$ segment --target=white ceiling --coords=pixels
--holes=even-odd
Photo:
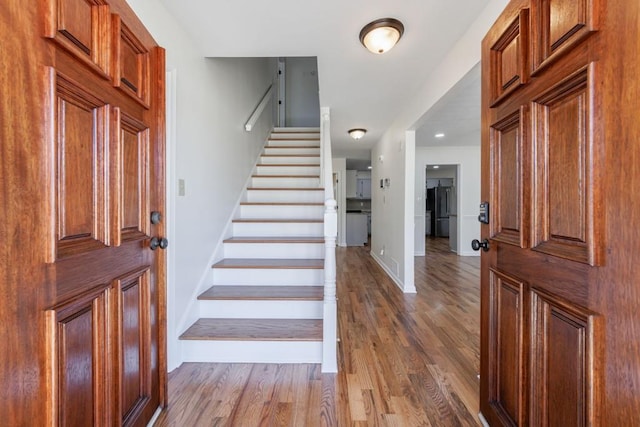
[[[205,57],[273,57],[318,56],[320,106],[331,108],[332,144],[338,150],[368,150],[374,145],[393,122],[405,103],[426,80],[431,72],[490,0],[324,0],[320,1],[298,0],[160,0],[191,35]],[[405,27],[404,36],[396,47],[384,55],[373,55],[360,44],[358,37],[361,28],[369,22],[382,17],[392,17],[401,20]],[[364,126],[369,131],[364,138],[355,143],[348,135],[347,129]]]
[[[481,114],[480,104],[481,100],[481,75],[480,64],[477,64],[428,111],[423,116],[420,120],[416,132],[416,146],[459,146],[480,145],[480,136]],[[439,133],[444,133],[445,137],[439,138],[434,136]]]

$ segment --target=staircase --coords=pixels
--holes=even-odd
[[[224,258],[213,266],[213,286],[198,297],[200,318],[181,335],[184,361],[255,363],[322,363],[324,255],[324,191],[320,186],[320,134],[318,128],[275,128],[257,165],[244,199],[232,222],[232,237],[224,241]]]

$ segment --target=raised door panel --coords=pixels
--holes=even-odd
[[[149,269],[145,268],[117,280],[113,288],[115,295],[115,314],[113,318],[117,319],[115,348],[117,355],[115,384],[115,400],[118,407],[117,412],[124,426],[134,424],[151,397],[152,380],[151,375],[151,298],[149,276]]]
[[[108,376],[107,303],[106,293],[103,289],[85,296],[72,303],[47,311],[49,353],[48,358],[51,387],[48,401],[49,409],[50,425],[71,426],[101,426],[108,425],[109,409]]]
[[[77,58],[104,77],[108,77],[110,50],[110,18],[109,7],[104,0],[49,0],[45,32],[47,37],[52,38]]]
[[[149,127],[116,108],[115,113],[117,125],[117,136],[112,142],[115,146],[112,153],[115,168],[112,178],[114,208],[113,212],[114,236],[115,244],[132,240],[139,240],[149,237],[150,231],[150,210],[149,205],[150,179],[150,165],[149,160],[150,152]]]
[[[536,148],[537,154],[535,170],[537,191],[536,196],[536,239],[535,250],[549,254],[593,265],[600,265],[602,261],[602,227],[603,217],[593,215],[599,204],[600,193],[596,181],[596,171],[600,162],[598,146],[590,127],[593,120],[592,91],[593,67],[587,67],[561,81],[533,102],[533,118],[536,135]]]
[[[490,54],[491,80],[490,84],[491,102],[492,106],[496,105],[515,90],[527,83],[529,76],[528,66],[529,38],[529,9],[520,9],[509,25],[496,38],[491,47]]]
[[[529,205],[527,201],[530,196],[529,168],[530,150],[525,131],[526,127],[524,121],[526,117],[525,107],[520,109],[492,125],[490,133],[491,157],[493,165],[491,170],[492,202],[494,215],[491,222],[492,238],[499,241],[525,248],[529,243]]]
[[[527,337],[526,339],[525,285],[519,281],[495,270],[490,270],[490,290],[491,298],[490,315],[491,321],[488,332],[489,340],[489,353],[491,361],[489,371],[489,401],[496,414],[504,425],[522,425],[526,415],[526,407],[525,392]]]
[[[54,96],[51,115],[54,119],[52,141],[55,165],[53,167],[55,178],[55,257],[59,258],[108,246],[108,190],[106,177],[107,163],[106,140],[108,133],[109,107],[104,102],[76,83],[60,74],[52,73]]]
[[[147,108],[149,107],[150,97],[150,52],[129,28],[121,20],[119,16],[114,16],[112,20],[113,36],[113,65],[114,85]]]
[[[535,36],[533,43],[534,74],[566,53],[575,45],[597,30],[599,4],[599,0],[543,0],[532,3],[532,26]]]
[[[591,426],[597,424],[600,395],[602,360],[600,348],[601,340],[601,321],[600,317],[582,308],[558,299],[544,291],[534,290],[532,298],[532,357],[531,372],[532,392],[531,425],[542,426]]]

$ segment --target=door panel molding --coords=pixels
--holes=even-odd
[[[492,165],[490,181],[493,215],[490,223],[491,231],[491,237],[495,240],[523,248],[528,247],[531,226],[530,217],[531,193],[530,172],[531,146],[527,133],[529,117],[527,106],[522,106],[517,110],[507,115],[490,127],[490,154]]]
[[[532,106],[533,129],[536,135],[536,164],[534,168],[536,186],[535,199],[535,217],[534,250],[591,265],[603,265],[603,240],[604,216],[594,214],[602,205],[597,174],[601,167],[600,150],[596,145],[601,143],[592,130],[594,110],[594,64],[590,64],[567,77],[534,99]]]
[[[528,315],[527,304],[527,285],[523,282],[492,268],[489,273],[490,299],[489,315],[490,319],[488,335],[489,342],[488,346],[490,363],[488,375],[490,404],[504,425],[524,425],[527,415],[527,361],[528,335],[526,319]]]
[[[532,49],[533,65],[532,76],[536,74],[566,54],[576,45],[598,30],[599,22],[599,16],[600,0],[543,0],[531,2],[532,15],[532,28],[536,29],[532,42]]]
[[[491,85],[491,107],[495,106],[516,90],[527,83],[529,78],[528,59],[529,53],[529,8],[518,9],[517,14],[503,32],[498,35],[491,48],[490,54],[491,74],[492,78]]]
[[[48,0],[47,11],[45,18],[45,37],[52,39],[93,71],[105,79],[109,79],[110,52],[111,48],[110,25],[110,8],[105,0]]]
[[[53,175],[55,180],[54,201],[55,246],[56,259],[109,246],[109,218],[107,206],[109,195],[107,180],[109,106],[106,102],[95,96],[88,90],[76,82],[59,72],[50,72],[54,82],[50,85],[55,91],[50,113],[53,119],[52,134],[48,136],[53,146]]]
[[[603,370],[602,343],[602,318],[589,310],[559,298],[541,289],[532,288],[531,399],[538,403],[531,408],[530,421],[531,425],[545,426],[550,425],[593,426],[600,418],[602,374]]]

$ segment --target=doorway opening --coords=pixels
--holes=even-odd
[[[426,166],[425,177],[425,247],[430,247],[447,252],[458,252],[458,224],[457,201],[458,165],[430,164]]]

